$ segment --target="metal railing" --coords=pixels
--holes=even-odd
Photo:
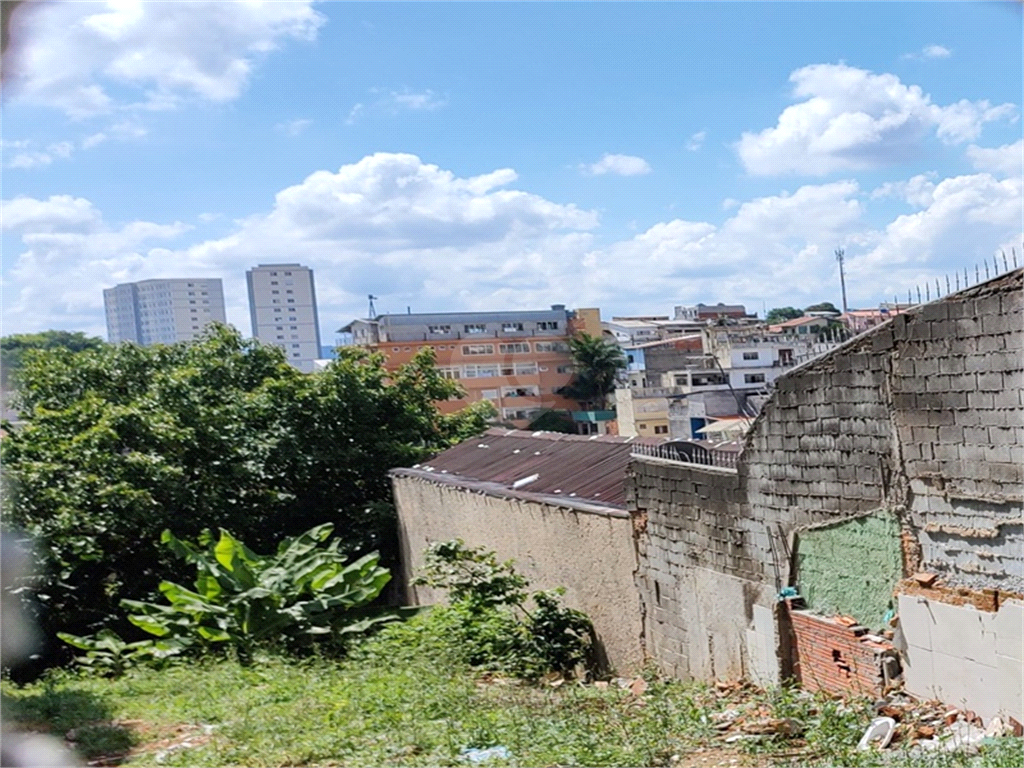
[[[727,451],[710,449],[694,443],[677,443],[653,445],[638,443],[633,445],[631,451],[634,456],[647,456],[685,464],[691,464],[730,469],[736,469],[740,455],[739,451]]]

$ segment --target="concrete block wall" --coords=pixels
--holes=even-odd
[[[774,613],[777,589],[773,578],[765,579],[764,562],[770,562],[771,543],[765,527],[750,515],[738,474],[734,470],[687,464],[636,455],[627,474],[627,502],[633,515],[638,567],[636,581],[644,613],[644,634],[647,654],[658,662],[663,672],[683,679],[734,679],[745,676],[766,685],[780,680],[779,646]]]

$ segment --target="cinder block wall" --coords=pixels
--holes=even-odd
[[[722,677],[740,670],[770,669],[790,658],[786,635],[772,644],[779,657],[765,652],[757,618],[775,610],[776,584],[790,581],[786,544],[797,529],[881,509],[891,510],[899,519],[905,572],[932,569],[953,585],[1024,592],[1024,559],[1021,487],[1024,480],[1024,435],[1022,274],[1019,270],[908,313],[777,379],[775,392],[750,430],[737,473],[636,457],[626,478],[639,562],[637,581],[645,614],[646,649],[668,671],[683,677]],[[702,587],[714,590],[712,597],[693,593]],[[856,570],[856,562],[836,565]]]

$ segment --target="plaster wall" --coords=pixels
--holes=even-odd
[[[470,547],[482,546],[497,553],[499,560],[514,559],[516,569],[530,581],[532,591],[565,587],[564,604],[588,613],[608,665],[621,674],[637,673],[643,666],[640,605],[633,579],[635,563],[629,517],[624,511],[609,508],[603,513],[519,499],[510,495],[504,498],[414,476],[393,475],[393,489],[399,517],[404,582],[408,604],[421,605],[443,602],[443,593],[409,584],[423,563],[423,550],[432,542],[462,538]]]

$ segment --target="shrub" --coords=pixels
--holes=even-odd
[[[447,590],[450,605],[433,609],[430,622],[446,625],[456,652],[469,664],[533,679],[551,671],[569,674],[579,665],[590,663],[593,632],[589,618],[582,612],[563,606],[559,600],[563,590],[527,592],[529,582],[514,570],[513,561],[499,562],[494,553],[480,548],[469,548],[460,540],[431,544],[426,553],[423,573],[414,583]]]

